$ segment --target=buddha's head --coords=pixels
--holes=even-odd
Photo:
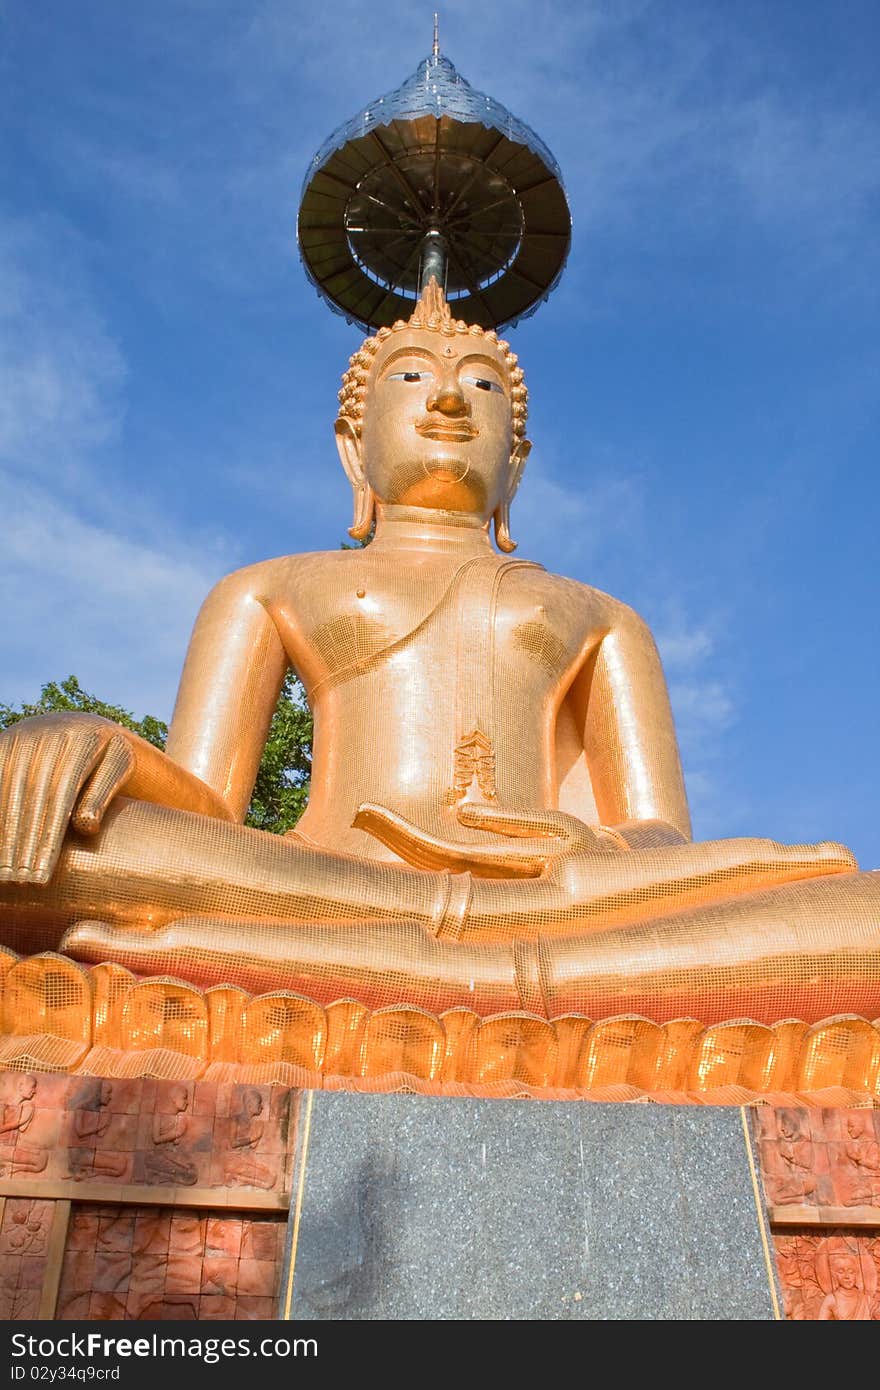
[[[830,1265],[835,1284],[845,1290],[851,1290],[859,1286],[859,1272],[856,1261],[852,1256],[843,1255],[831,1256]]]
[[[494,517],[496,540],[501,551],[514,550],[509,531],[509,511],[530,447],[525,435],[527,392],[516,357],[495,333],[454,320],[436,280],[430,281],[409,321],[381,329],[354,354],[343,380],[336,430],[339,453],[355,495],[355,518],[349,534],[361,540],[369,534],[376,505],[424,508],[471,515],[486,524]]]
[[[246,1091],[243,1098],[243,1110],[246,1117],[252,1119],[260,1116],[263,1108],[263,1102],[259,1091],[251,1088]]]
[[[170,1101],[178,1113],[183,1113],[188,1109],[189,1103],[189,1096],[188,1089],[184,1086],[178,1085],[171,1088],[169,1095]]]
[[[800,1138],[800,1125],[796,1117],[790,1111],[784,1110],[780,1110],[778,1117],[778,1126],[780,1135],[785,1139],[790,1140]]]

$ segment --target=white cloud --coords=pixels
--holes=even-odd
[[[569,486],[551,469],[540,460],[528,464],[522,486],[512,506],[512,532],[526,558],[538,560],[554,570],[591,584],[600,557],[624,544],[633,546],[644,525],[644,492],[639,475],[622,471],[591,470],[591,476],[580,489]]]
[[[715,630],[723,625],[721,616],[708,614],[695,621],[690,614],[690,601],[679,592],[679,580],[660,566],[649,520],[650,501],[644,473],[606,459],[606,468],[591,468],[589,481],[579,490],[565,484],[548,465],[530,469],[512,514],[512,531],[525,557],[539,560],[549,568],[591,584],[612,559],[631,575],[634,592],[625,596],[640,612],[653,614],[654,632],[668,683],[696,834],[703,838],[725,833],[731,814],[731,783],[724,770],[725,734],[738,721],[737,697],[719,653]]]
[[[737,697],[719,657],[711,619],[693,623],[688,621],[681,599],[670,599],[665,604],[669,617],[655,634],[667,678],[696,838],[708,838],[729,833],[732,807],[731,780],[726,772],[725,758],[727,747],[724,736],[738,720]]]
[[[168,718],[191,626],[201,601],[226,567],[218,555],[214,561],[192,553],[189,545],[164,537],[158,545],[90,521],[41,486],[25,488],[8,474],[0,472],[0,512],[4,517],[4,545],[0,560],[0,592],[7,617],[4,637],[6,674],[0,699],[11,703],[35,699],[43,682],[76,674],[85,688],[114,704]]]
[[[45,231],[36,226],[10,220],[0,223],[0,368],[5,386],[0,397],[0,462],[28,476],[45,475],[62,484],[71,481],[87,454],[118,439],[124,415],[125,367],[121,352],[93,308],[79,272],[76,240],[67,229],[56,225]]]
[[[852,227],[867,227],[867,217],[873,216],[872,201],[880,191],[880,131],[872,118],[858,109],[825,109],[785,103],[777,94],[766,93],[730,112],[728,149],[731,166],[748,194],[757,213],[768,220],[798,220],[803,236],[821,240],[846,234]]]
[[[721,681],[705,677],[691,680],[673,679],[670,683],[670,696],[683,744],[700,742],[708,735],[713,737],[719,731],[729,727],[735,717],[735,705],[729,693]]]
[[[689,670],[709,656],[714,646],[713,638],[704,626],[686,630],[681,628],[670,631],[662,631],[656,635],[658,646],[667,671]]]
[[[36,226],[0,224],[0,352],[5,388],[0,407],[0,509],[3,543],[0,553],[0,600],[5,618],[0,700],[13,703],[35,699],[43,682],[76,673],[85,687],[108,701],[166,717],[170,710],[187,638],[198,604],[231,559],[223,542],[175,535],[174,523],[158,518],[152,505],[137,506],[130,494],[123,506],[104,478],[118,475],[124,436],[126,370],[124,360],[89,296],[74,239],[55,226],[50,244]]]
[[[89,138],[63,127],[57,131],[54,142],[54,156],[63,164],[69,176],[99,192],[111,184],[124,196],[136,203],[152,205],[167,216],[171,208],[181,205],[190,194],[180,165],[133,147],[132,143],[120,148],[115,143],[119,136],[111,127],[102,140],[96,136]]]

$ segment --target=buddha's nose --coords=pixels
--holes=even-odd
[[[432,389],[426,402],[426,410],[431,411],[437,411],[449,416],[456,417],[470,415],[470,407],[458,381],[453,375],[440,380]]]

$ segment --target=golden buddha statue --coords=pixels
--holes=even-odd
[[[623,602],[510,555],[509,510],[528,454],[526,389],[517,359],[494,333],[455,320],[433,280],[410,318],[367,339],[345,374],[335,438],[355,496],[354,538],[376,533],[367,548],[275,558],[229,575],[209,595],[194,627],[165,753],[99,717],[75,713],[24,720],[0,735],[0,922],[5,943],[20,951],[62,950],[81,962],[118,962],[140,975],[169,975],[203,986],[227,983],[255,992],[290,990],[323,1004],[350,997],[372,1008],[401,1003],[434,1012],[461,1007],[485,1016],[516,1009],[552,1019],[571,1011],[596,1019],[632,1011],[659,1022],[690,1014],[707,1024],[743,1015],[768,1024],[794,1015],[808,1022],[842,1011],[880,1015],[880,875],[859,872],[850,851],[835,843],[787,847],[761,838],[694,843],[664,676],[649,629]],[[275,703],[288,666],[298,672],[314,715],[314,761],[309,807],[293,833],[281,838],[242,825]]]

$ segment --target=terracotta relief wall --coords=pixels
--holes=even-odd
[[[804,1220],[844,1225],[849,1217],[861,1216],[863,1207],[867,1217],[880,1206],[880,1112],[869,1109],[822,1109],[761,1107],[755,1112],[761,1162],[771,1219],[797,1220],[797,1209],[803,1209]]]
[[[7,1321],[38,1319],[271,1319],[277,1306],[283,1242],[289,1205],[297,1104],[301,1093],[286,1086],[203,1080],[107,1079],[40,1072],[0,1071],[0,1317]],[[786,1317],[797,1320],[880,1320],[880,1109],[805,1106],[794,1103],[747,1108],[766,1195]]]
[[[55,1203],[44,1200],[21,1198],[6,1200],[0,1225],[0,1319],[7,1321],[36,1319],[40,1313],[41,1293],[46,1272],[50,1233]]]
[[[786,1316],[793,1320],[880,1320],[878,1281],[880,1273],[880,1112],[872,1109],[824,1109],[760,1107],[753,1116]]]
[[[251,1217],[193,1212],[164,1207],[124,1207],[84,1203],[76,1208],[71,1219],[61,1275],[56,1317],[62,1320],[153,1320],[272,1319],[276,1312],[286,1218],[282,1216]]]
[[[786,1318],[793,1320],[880,1320],[880,1301],[878,1297],[878,1276],[880,1272],[880,1236],[851,1228],[828,1228],[819,1233],[809,1228],[794,1228],[785,1232],[776,1231],[774,1238]]]
[[[140,1078],[111,1080],[44,1073],[0,1072],[0,1316],[8,1321],[55,1317],[68,1320],[271,1319],[276,1309],[289,1197],[297,1092],[285,1087]]]
[[[286,1088],[225,1083],[160,1081],[144,1078],[111,1081],[88,1077],[7,1072],[0,1075],[0,1179],[27,1178],[39,1183],[65,1180],[112,1189],[141,1186],[200,1190],[244,1188],[280,1194],[287,1190],[291,1091]]]

